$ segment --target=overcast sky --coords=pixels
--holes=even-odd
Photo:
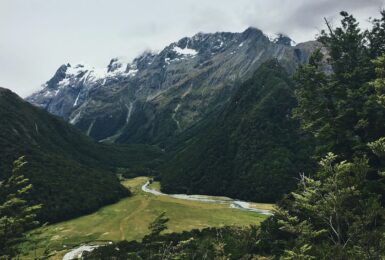
[[[385,0],[213,0],[43,0],[0,0],[0,86],[8,88],[24,97],[39,89],[42,84],[49,79],[60,65],[66,63],[84,62],[96,67],[105,67],[111,58],[121,56],[131,59],[147,49],[158,50],[184,36],[191,36],[198,32],[209,32],[224,31],[241,32],[251,25],[269,33],[285,33],[297,42],[311,40],[323,27],[323,16],[337,23],[339,11],[346,10],[352,13],[361,21],[367,24],[367,17],[378,17],[380,8],[385,7]]]

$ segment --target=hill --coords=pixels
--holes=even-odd
[[[285,193],[294,188],[299,173],[309,165],[309,153],[310,149],[309,140],[301,133],[298,122],[291,118],[291,110],[296,104],[291,80],[283,67],[277,61],[273,60],[262,65],[256,72],[253,77],[242,85],[218,117],[202,128],[197,136],[186,141],[184,145],[179,146],[180,149],[173,153],[162,170],[161,179],[163,190],[169,193],[188,193],[218,195],[225,195],[230,197],[263,202],[269,202],[277,200]]]
[[[47,112],[28,103],[9,90],[0,87],[0,178],[4,178],[9,175],[13,161],[20,156],[25,156],[28,163],[24,174],[34,186],[31,196],[31,201],[35,203],[43,203],[43,208],[39,216],[40,221],[54,222],[88,213],[106,204],[114,202],[130,194],[119,182],[114,173],[117,167],[132,168],[144,167],[145,161],[161,156],[161,152],[151,147],[141,146],[115,146],[98,144],[58,117],[52,115]]]

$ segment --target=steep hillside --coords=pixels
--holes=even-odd
[[[299,131],[299,124],[291,118],[291,110],[296,104],[291,83],[285,70],[275,61],[269,61],[260,67],[252,78],[243,84],[217,119],[212,120],[207,127],[202,130],[198,136],[186,143],[186,147],[182,148],[171,157],[162,172],[161,179],[163,191],[174,193],[187,193],[221,195],[227,195],[232,197],[264,202],[277,200],[289,190],[295,187],[296,181],[295,179],[308,161],[309,142]]]
[[[129,63],[113,58],[106,69],[97,69],[80,64],[76,65],[66,64],[61,66],[52,78],[43,85],[44,88],[26,99],[33,104],[42,107],[53,114],[61,116],[90,136],[97,140],[108,142],[160,144],[164,146],[176,135],[181,133],[212,113],[220,111],[234,93],[241,82],[251,77],[253,72],[264,62],[272,58],[277,58],[290,73],[300,64],[306,62],[310,53],[319,45],[315,42],[302,43],[292,47],[290,38],[281,36],[274,40],[269,38],[256,28],[249,28],[241,33],[199,33],[191,37],[186,37],[168,46],[159,53],[145,53]]]
[[[112,203],[125,196],[130,194],[118,181],[113,171],[118,166],[127,168],[140,166],[145,161],[159,157],[160,151],[142,146],[128,147],[119,147],[97,144],[78,130],[61,119],[29,104],[7,89],[0,88],[0,179],[9,174],[13,160],[25,154],[28,164],[25,168],[25,176],[29,178],[34,187],[31,198],[34,202],[43,203],[43,209],[39,217],[43,221],[53,222],[69,218],[90,212],[108,203]]]

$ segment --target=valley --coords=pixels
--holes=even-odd
[[[62,64],[48,81],[22,97],[13,86],[0,87],[0,259],[68,260],[79,259],[148,260],[256,260],[362,259],[375,260],[385,258],[385,8],[378,18],[369,18],[367,29],[351,14],[341,10],[339,26],[324,18],[325,26],[313,40],[302,36],[298,44],[282,32],[273,35],[250,24],[234,32],[225,27],[207,31],[189,30],[163,41],[161,47],[142,47],[126,59],[117,55],[112,38],[108,42],[109,65],[99,68],[65,60],[80,55],[76,52],[67,52],[55,66]],[[94,41],[91,60],[100,66],[100,41]],[[132,24],[147,34],[151,30],[139,28],[145,20]],[[111,32],[100,27],[100,36]],[[25,71],[20,71],[16,77],[25,78]],[[43,61],[50,56],[40,53]]]
[[[148,192],[144,192],[142,188],[149,181],[149,177],[138,177],[124,181],[121,183],[133,193],[131,197],[125,198],[114,204],[102,208],[94,213],[70,220],[43,227],[33,231],[32,242],[23,245],[23,250],[30,253],[24,256],[26,260],[34,254],[42,256],[45,250],[49,251],[52,259],[59,259],[72,248],[85,244],[106,244],[110,241],[131,240],[141,240],[148,232],[148,224],[164,210],[170,219],[166,233],[179,232],[210,227],[220,227],[228,225],[242,226],[257,225],[268,216],[247,210],[241,210],[229,207],[229,203],[216,203],[182,199],[169,196],[158,196]],[[262,204],[257,206],[267,211],[272,209],[273,204]],[[154,182],[149,186],[153,190],[159,189],[159,183]],[[220,198],[206,197],[214,201]]]

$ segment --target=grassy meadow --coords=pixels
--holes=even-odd
[[[170,220],[168,224],[168,229],[164,232],[178,232],[197,228],[216,227],[226,225],[237,225],[242,226],[258,224],[267,217],[257,213],[238,210],[229,208],[229,204],[216,204],[177,199],[166,196],[156,196],[142,191],[141,186],[149,179],[146,177],[138,177],[133,179],[123,181],[123,185],[132,191],[133,195],[114,204],[102,208],[94,213],[74,219],[40,228],[34,231],[32,235],[33,243],[24,244],[23,249],[28,253],[27,258],[35,255],[40,256],[47,252],[54,259],[59,259],[67,251],[71,248],[86,243],[105,243],[109,241],[130,240],[139,240],[149,232],[147,228],[150,222],[156,218],[161,212],[165,211]],[[159,183],[152,183],[151,188],[160,189]],[[268,204],[264,207],[271,208]]]

